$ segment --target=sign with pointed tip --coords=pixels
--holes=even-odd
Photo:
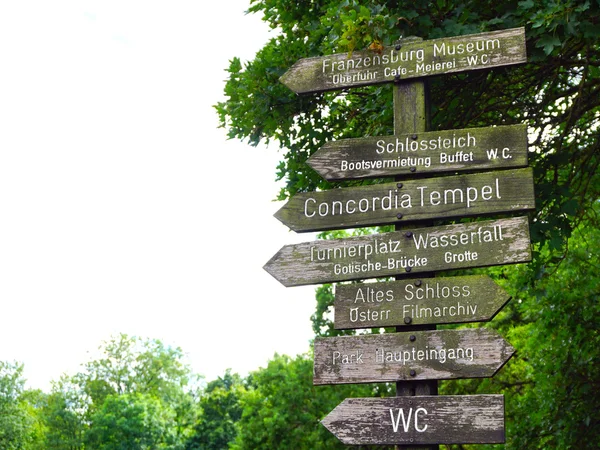
[[[501,310],[511,297],[487,275],[413,279],[380,283],[338,284],[335,289],[334,314],[334,325],[336,329],[353,329],[398,326],[459,323],[489,321]]]
[[[506,171],[498,171],[452,176],[429,178],[390,183],[332,189],[323,191],[296,194],[275,213],[275,217],[294,231],[301,232],[361,227],[387,224],[408,223],[413,221],[472,216],[535,209],[535,200],[532,168],[523,168]]]
[[[508,361],[516,350],[494,330],[483,328],[470,328],[402,333],[372,334],[316,338],[314,342],[314,368],[313,385],[392,382],[411,380],[430,380],[491,377]]]
[[[504,395],[466,395],[462,396],[424,396],[377,398],[347,398],[320,422],[345,445],[380,445],[461,444],[472,443],[489,444],[505,442]]]
[[[306,285],[407,274],[413,275],[417,273],[526,262],[531,260],[529,229],[527,216],[415,229],[340,239],[321,240],[283,246],[265,265],[264,269],[286,286]]]
[[[298,94],[342,89],[422,77],[518,64],[526,62],[525,28],[515,28],[506,30],[428,40],[413,40],[382,48],[381,52],[367,51],[338,54],[302,59],[296,62],[280,79],[283,84]]]
[[[329,142],[308,158],[307,164],[328,181],[434,173],[523,167],[527,167],[527,125],[511,125],[494,127],[436,131],[389,136],[346,139]]]

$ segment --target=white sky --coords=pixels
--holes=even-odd
[[[236,55],[248,61],[272,34],[256,15],[245,16],[249,0],[203,1],[22,0],[0,3],[0,360],[23,362],[29,387],[47,389],[62,373],[75,374],[102,342],[121,332],[157,340],[184,349],[195,372],[214,380],[228,368],[243,374],[265,365],[275,352],[293,355],[307,351],[312,335],[309,318],[314,310],[314,287],[285,288],[261,268],[284,244],[312,240],[314,235],[296,235],[271,216],[281,205],[271,201],[276,196],[275,169],[279,156],[275,148],[257,149],[225,138],[212,105],[221,99],[228,61]]]

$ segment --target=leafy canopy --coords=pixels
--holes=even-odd
[[[600,357],[598,308],[599,264],[597,260],[600,188],[599,169],[600,73],[600,0],[523,0],[466,2],[449,0],[401,2],[397,1],[331,0],[292,2],[285,0],[251,0],[250,12],[259,13],[276,34],[249,63],[234,58],[229,66],[224,101],[216,105],[222,127],[227,128],[230,138],[277,145],[282,153],[275,178],[286,181],[277,198],[284,200],[298,192],[326,189],[357,182],[326,183],[306,165],[306,159],[327,141],[345,138],[394,134],[391,85],[385,85],[298,96],[279,83],[279,78],[300,58],[381,48],[409,35],[429,39],[520,27],[526,30],[528,62],[522,65],[427,78],[431,130],[439,130],[525,123],[529,131],[529,161],[535,173],[536,211],[530,215],[534,264],[493,268],[485,270],[514,297],[489,326],[497,328],[518,349],[517,354],[493,379],[448,381],[441,384],[442,394],[502,392],[506,395],[508,448],[596,448],[600,440],[598,420],[598,361]],[[251,435],[258,438],[252,443],[266,445],[266,430],[253,427],[261,423],[277,424],[276,417],[250,423],[259,409],[277,399],[275,392],[257,388],[246,401],[237,443]],[[317,289],[317,308],[312,318],[315,335],[340,334],[331,325],[332,288],[327,284]],[[338,238],[345,232],[322,233],[321,238]],[[474,448],[478,446],[450,446],[454,448]]]
[[[429,39],[525,26],[527,39],[528,63],[524,65],[435,77],[428,80],[430,88],[431,129],[450,129],[520,123],[527,123],[530,133],[530,161],[535,171],[538,205],[532,228],[532,240],[559,249],[563,247],[575,224],[585,219],[586,211],[599,194],[598,169],[600,158],[598,135],[600,108],[599,82],[600,66],[600,5],[598,1],[562,1],[532,0],[499,2],[423,1],[407,2],[342,0],[291,2],[284,0],[252,0],[249,12],[262,13],[264,21],[278,33],[256,55],[255,59],[244,64],[235,57],[228,68],[229,78],[225,87],[226,100],[216,105],[222,127],[227,129],[230,137],[246,140],[253,144],[275,142],[282,150],[282,159],[277,168],[277,178],[286,181],[277,198],[284,199],[297,192],[329,188],[333,185],[322,180],[305,163],[307,158],[328,140],[343,138],[393,134],[392,98],[389,85],[297,97],[277,80],[297,59],[392,44],[402,37],[413,35]]]

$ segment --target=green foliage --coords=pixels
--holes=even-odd
[[[531,325],[527,327],[525,339],[520,341],[522,356],[530,367],[525,379],[535,384],[535,388],[528,390],[520,401],[516,413],[528,416],[527,426],[517,423],[515,429],[515,448],[596,448],[600,443],[600,397],[596,394],[600,389],[600,302],[600,282],[599,278],[600,260],[598,249],[600,245],[600,220],[577,228],[568,242],[569,251],[564,259],[558,259],[544,267],[541,276],[534,278],[531,269],[522,266],[515,276],[518,281],[534,280],[523,284],[519,294],[524,317]]]
[[[177,445],[174,431],[176,427],[173,412],[158,399],[147,394],[137,393],[129,393],[118,395],[110,395],[105,398],[101,406],[92,414],[90,427],[86,435],[86,448],[101,450],[122,450],[173,449],[182,447]]]
[[[51,450],[78,450],[83,448],[83,440],[85,429],[84,417],[82,413],[86,406],[82,390],[64,375],[60,380],[53,383],[52,392],[46,396],[44,403],[40,406],[40,414],[45,426],[43,449]]]
[[[23,370],[23,366],[19,364],[0,361],[0,448],[4,450],[19,450],[32,448],[36,441],[36,427],[35,416],[29,408],[24,396],[24,381],[22,377]]]
[[[37,389],[33,390],[23,390],[21,394],[19,403],[28,418],[27,422],[28,428],[28,445],[24,445],[22,449],[41,450],[47,450],[47,448],[44,444],[44,439],[46,430],[44,426],[44,421],[41,412],[41,407],[46,403],[47,394]],[[71,450],[67,448],[64,450]]]
[[[550,261],[540,268],[530,265],[506,266],[487,270],[493,278],[514,297],[497,317],[488,325],[497,328],[517,350],[516,354],[493,379],[448,381],[442,383],[441,394],[461,394],[504,393],[506,406],[507,445],[497,448],[532,449],[563,448],[596,448],[600,442],[600,425],[597,412],[600,407],[600,398],[596,393],[600,387],[600,369],[597,363],[600,359],[600,271],[600,260],[597,249],[600,244],[600,223],[597,203],[587,214],[587,220],[576,228],[568,241],[569,250],[564,257],[558,257],[549,247],[541,250],[543,260]],[[487,446],[462,446],[466,448],[490,448]]]
[[[236,433],[236,424],[241,417],[242,409],[239,399],[245,394],[245,387],[242,378],[237,374],[233,374],[228,370],[224,375],[208,383],[200,400],[201,414],[194,428],[194,433],[186,445],[186,450],[214,450],[227,448],[229,443],[235,439]]]
[[[196,377],[184,361],[181,349],[168,347],[158,340],[146,340],[121,334],[101,344],[99,358],[85,363],[83,371],[73,376],[64,376],[53,384],[51,394],[38,396],[35,403],[31,394],[27,405],[37,414],[40,425],[38,448],[47,450],[114,449],[183,449],[186,441],[193,433],[193,426],[197,417],[197,388],[195,384]]]
[[[389,46],[402,36],[416,35],[428,39],[523,26],[526,30],[529,63],[525,65],[430,78],[431,129],[447,129],[519,123],[528,123],[531,135],[530,154],[537,185],[538,207],[532,225],[532,239],[556,249],[564,247],[572,229],[599,194],[598,169],[600,154],[597,133],[600,108],[598,77],[600,70],[600,5],[593,1],[570,0],[566,2],[534,0],[500,2],[482,1],[475,2],[437,1],[396,2],[345,0],[294,3],[282,0],[254,0],[249,11],[262,13],[265,22],[280,32],[247,64],[234,59],[229,69],[230,76],[225,88],[226,100],[216,105],[222,125],[232,138],[247,139],[254,144],[274,141],[283,149],[282,160],[277,168],[277,178],[287,181],[277,197],[283,199],[297,192],[332,188],[334,184],[323,182],[305,163],[306,159],[328,140],[350,137],[392,134],[392,98],[388,85],[298,97],[278,82],[278,78],[300,58],[366,48],[377,41]]]
[[[118,395],[136,392],[148,394],[164,399],[169,399],[190,382],[190,369],[183,361],[183,351],[179,348],[166,347],[162,342],[155,340],[146,340],[122,334],[102,344],[100,350],[104,357],[88,362],[85,366],[85,371],[77,375],[80,384],[95,403],[101,404],[105,396],[112,394]]]
[[[85,370],[74,377],[76,383],[89,399],[84,410],[87,418],[91,423],[92,442],[104,442],[105,434],[94,431],[94,420],[106,421],[114,419],[104,417],[124,401],[118,397],[122,396],[136,407],[127,412],[133,415],[129,418],[124,417],[113,420],[153,420],[152,427],[144,432],[143,442],[154,437],[161,437],[156,446],[169,442],[170,448],[181,448],[190,435],[192,426],[195,421],[195,379],[189,367],[183,360],[184,356],[181,349],[168,347],[158,340],[146,340],[121,334],[102,344],[100,349],[103,356],[84,365]],[[166,438],[158,426],[168,420],[170,433]]]
[[[508,448],[596,448],[600,445],[598,417],[599,352],[598,289],[598,202],[600,198],[600,141],[600,2],[592,0],[511,0],[504,2],[326,0],[294,3],[283,0],[253,0],[250,11],[262,13],[264,20],[280,34],[268,43],[252,62],[232,64],[225,90],[227,100],[216,105],[222,126],[228,129],[230,137],[277,144],[282,150],[282,159],[277,168],[277,179],[287,181],[277,197],[284,200],[298,192],[333,188],[358,182],[328,183],[318,178],[306,164],[306,159],[327,141],[344,138],[394,134],[391,87],[384,85],[302,96],[283,90],[277,79],[300,58],[369,49],[373,51],[412,35],[428,39],[519,27],[526,29],[528,64],[429,78],[430,129],[451,129],[520,123],[529,125],[529,161],[534,170],[537,210],[530,215],[534,257],[533,264],[468,271],[489,274],[514,297],[488,326],[496,328],[517,348],[517,354],[493,379],[442,381],[441,393],[504,393],[506,399]],[[277,417],[260,416],[260,408],[283,409],[283,401],[276,398],[277,391],[261,387],[267,382],[285,386],[263,374],[256,386],[248,391],[236,446],[243,449],[242,442],[270,447],[266,430],[284,427]],[[314,334],[327,336],[346,333],[332,328],[333,290],[331,284],[316,288],[317,306],[312,318]],[[322,233],[321,239],[341,238],[345,232]],[[288,446],[312,445],[304,435]],[[291,369],[280,362],[281,373]],[[466,445],[447,448],[480,448]]]
[[[231,448],[239,450],[246,449],[273,449],[290,448],[321,449],[346,448],[318,422],[346,397],[379,396],[383,393],[387,393],[385,385],[365,386],[329,386],[315,387],[312,383],[313,364],[311,355],[300,355],[293,359],[287,356],[275,355],[265,368],[252,372],[248,378],[248,387],[240,400],[243,410],[242,415],[237,424],[238,434]]]
[[[363,5],[355,0],[350,2],[344,2],[344,7],[340,10],[329,9],[321,21],[322,25],[327,28],[342,33],[338,38],[334,38],[338,46],[351,53],[357,48],[361,49],[368,47],[378,51],[382,45],[384,37],[388,29],[393,28],[393,18],[387,17],[382,14],[383,6],[374,4]],[[330,40],[334,37],[330,34],[329,38]]]

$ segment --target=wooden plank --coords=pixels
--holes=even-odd
[[[426,272],[498,265],[531,261],[529,229],[527,216],[511,218],[424,228],[341,239],[321,240],[283,246],[265,265],[264,269],[286,286],[294,286]]]
[[[429,76],[489,68],[524,63],[526,58],[525,31],[523,27],[512,29],[423,41],[413,40],[384,48],[381,52],[365,51],[301,59],[294,64],[279,80],[295,93],[320,92]]]
[[[425,396],[378,398],[347,398],[320,422],[343,443],[347,445],[404,445],[435,444],[468,444],[475,443],[488,444],[505,442],[504,403],[504,395],[467,395],[463,396]]]
[[[314,385],[391,382],[406,380],[434,380],[491,377],[503,366],[514,353],[514,348],[494,330],[483,328],[418,331],[401,333],[369,334],[316,338],[314,342]]]
[[[338,284],[335,289],[334,314],[334,325],[336,329],[350,329],[474,322],[491,320],[510,299],[508,293],[500,287],[487,275],[414,279],[381,283],[367,283],[343,285]]]
[[[424,132],[403,134],[396,136],[370,137],[351,139],[344,139],[327,143],[311,156],[306,162],[325,179],[329,181],[432,173],[526,167],[528,163],[527,154],[527,125],[522,125],[505,126]]]
[[[415,80],[395,83],[392,87],[394,118],[394,133],[422,133],[428,130],[430,107],[428,100],[428,88],[426,79],[422,78]],[[395,383],[395,396],[434,395],[438,395],[438,380],[420,380],[418,381],[399,381]],[[426,329],[436,329],[436,325],[418,325],[411,328],[411,331],[422,331]],[[402,222],[394,226],[395,231],[401,231],[408,226]],[[440,450],[437,444],[419,448],[422,450]],[[431,277],[434,273],[422,273],[422,277]],[[402,445],[398,450],[412,450]],[[432,223],[428,222],[422,226],[432,226]],[[400,178],[396,176],[395,181],[400,182]]]
[[[535,209],[535,200],[532,168],[520,169],[431,178],[389,183],[296,194],[273,216],[296,232],[302,232],[389,224],[408,223],[416,221],[446,218],[464,217]]]

